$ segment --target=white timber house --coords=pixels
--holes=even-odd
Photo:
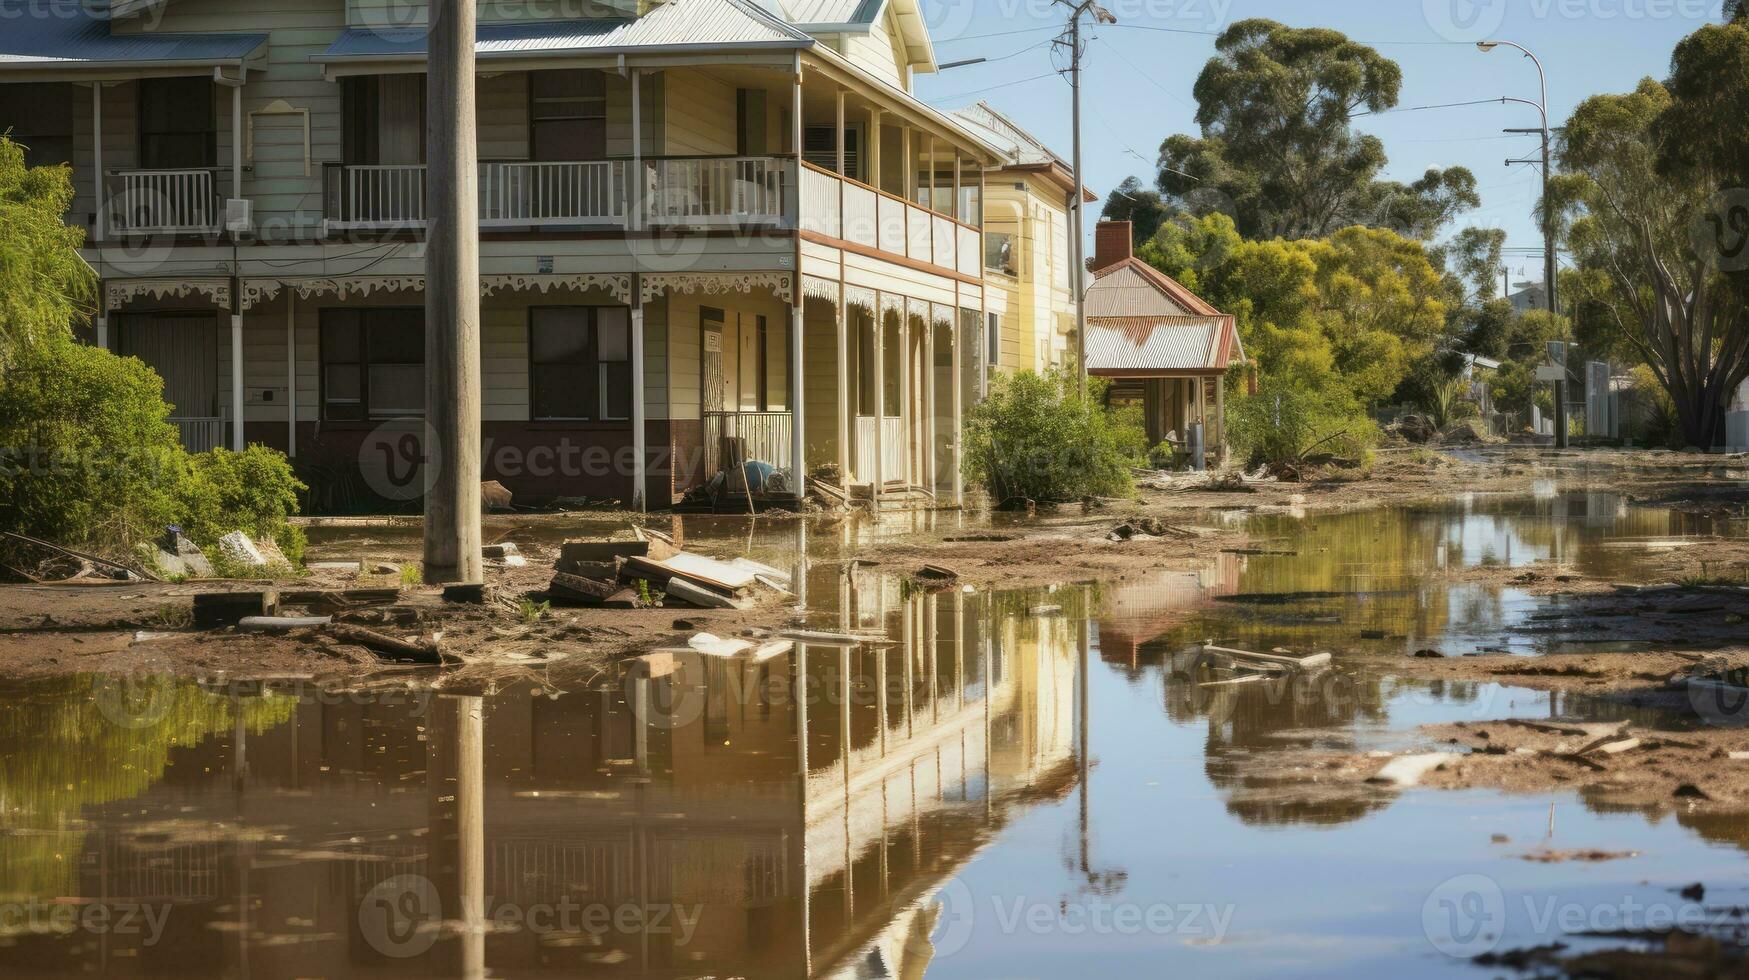
[[[986,368],[985,172],[1005,160],[977,129],[914,98],[911,78],[936,66],[918,0],[481,0],[476,11],[484,473],[525,499],[593,497],[667,508],[739,455],[773,464],[791,495],[814,473],[852,493],[945,507],[961,502],[960,421]],[[321,497],[357,493],[359,468],[398,444],[383,435],[420,422],[424,397],[424,3],[403,0],[0,0],[0,124],[37,164],[69,164],[76,193],[67,221],[86,230],[85,257],[102,281],[90,342],[142,359],[163,376],[176,423],[191,450],[262,443],[290,453]]]

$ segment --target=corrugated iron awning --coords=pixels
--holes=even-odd
[[[154,67],[185,66],[197,71],[243,64],[266,46],[269,37],[263,33],[162,33],[112,34],[107,12],[95,10],[82,3],[25,3],[14,0],[0,0],[0,71],[44,73],[60,72],[75,73],[101,67],[128,66]]]
[[[1223,373],[1231,363],[1235,345],[1233,318],[1225,316],[1155,316],[1151,317],[1105,317],[1088,319],[1086,346],[1088,373],[1112,377],[1178,376]]]

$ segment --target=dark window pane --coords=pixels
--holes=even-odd
[[[593,419],[594,387],[576,366],[563,364],[536,364],[531,367],[531,416],[536,419]]]
[[[583,308],[550,308],[533,310],[531,329],[531,357],[534,362],[543,364],[556,363],[581,364],[586,362],[589,351],[587,310]]]
[[[216,164],[216,128],[212,82],[204,77],[143,79],[138,84],[141,166],[148,169],[208,167]]]
[[[422,323],[410,323],[407,316],[368,317],[367,343],[370,359],[377,363],[423,363],[425,332]]]
[[[630,362],[604,363],[600,365],[603,400],[603,420],[628,420],[631,416],[632,398],[632,375]]]
[[[423,364],[397,364],[371,363],[368,378],[370,398],[369,410],[372,417],[398,417],[422,415],[424,411],[425,375]]]
[[[603,307],[597,309],[598,356],[603,361],[630,361],[630,338],[629,309],[621,307]]]

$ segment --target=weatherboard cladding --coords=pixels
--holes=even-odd
[[[182,34],[166,33],[111,34],[108,16],[78,3],[36,3],[0,0],[0,68],[30,67],[34,68],[75,67],[94,64],[173,62],[236,63],[250,56],[268,41],[265,33]]]

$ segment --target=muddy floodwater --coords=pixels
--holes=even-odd
[[[1573,946],[1675,924],[1705,932],[1722,907],[1749,904],[1749,817],[1631,811],[1562,792],[1512,795],[1280,781],[1271,756],[1311,744],[1358,752],[1416,749],[1419,724],[1559,715],[1609,720],[1643,708],[1497,685],[1403,680],[1390,665],[1419,650],[1553,656],[1630,642],[1622,631],[1567,625],[1560,599],[1472,571],[1556,562],[1596,578],[1631,580],[1648,555],[1742,532],[1741,526],[1552,489],[1536,494],[1331,515],[1233,515],[1254,533],[1247,552],[1210,555],[1203,570],[1021,592],[924,592],[829,560],[855,546],[840,534],[700,521],[694,542],[745,537],[760,560],[808,567],[802,598],[809,627],[880,638],[854,646],[804,644],[721,659],[682,649],[651,652],[591,676],[530,672],[482,690],[450,694],[403,673],[357,690],[316,689],[296,679],[243,685],[92,675],[0,687],[0,972],[7,976],[570,976],[647,978],[1492,975],[1473,957],[1560,940]],[[1209,686],[1194,645],[1208,638],[1251,649],[1332,650],[1334,666],[1283,684]],[[1614,861],[1539,863],[1523,857],[1541,848],[1636,854]]]

